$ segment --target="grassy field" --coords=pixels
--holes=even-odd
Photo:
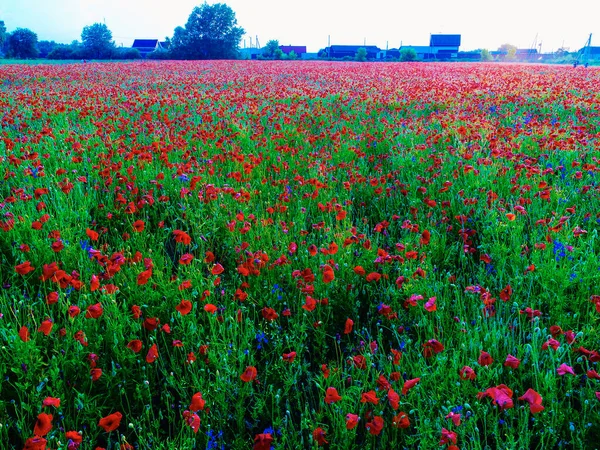
[[[144,62],[123,64],[3,65],[0,73],[0,449],[138,449],[446,448],[451,449],[596,448],[600,439],[599,323],[600,317],[600,69],[534,65],[273,62]]]

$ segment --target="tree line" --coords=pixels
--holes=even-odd
[[[219,3],[212,5],[205,3],[193,9],[185,25],[175,28],[173,36],[165,38],[167,49],[158,49],[147,56],[154,59],[239,59],[239,44],[245,32],[243,28],[238,26],[234,11],[228,5]],[[103,23],[96,23],[84,27],[81,34],[81,41],[76,40],[68,44],[57,43],[53,41],[39,40],[35,32],[26,28],[18,28],[8,33],[4,21],[0,21],[0,51],[5,57],[20,59],[44,58],[51,59],[75,59],[79,60],[96,59],[138,59],[143,57],[137,49],[116,46],[109,28]]]

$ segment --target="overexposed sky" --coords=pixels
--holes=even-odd
[[[281,45],[306,45],[310,53],[326,46],[330,35],[332,44],[376,45],[382,48],[404,45],[428,45],[431,33],[462,34],[461,50],[484,48],[494,50],[504,43],[509,43],[521,48],[531,48],[535,41],[537,50],[541,42],[543,52],[550,52],[564,45],[573,51],[582,47],[593,32],[592,45],[600,46],[600,0],[508,0],[498,1],[476,0],[299,0],[220,0],[234,9],[239,25],[246,30],[245,46],[250,46],[250,37],[255,45],[256,35],[263,47],[269,39],[277,39]],[[184,25],[194,6],[200,5],[203,1],[187,0],[1,0],[0,5],[0,19],[4,21],[9,32],[19,27],[28,28],[37,33],[39,40],[53,40],[63,43],[80,40],[83,27],[98,22],[104,22],[112,32],[117,45],[130,46],[134,38],[163,38],[172,36],[175,27]],[[208,4],[219,3],[211,0]]]

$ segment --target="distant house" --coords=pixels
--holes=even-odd
[[[162,49],[166,50],[168,48],[164,48],[162,43],[157,39],[135,39],[132,46],[133,49],[137,49],[143,58],[147,58],[147,55],[157,50]]]
[[[428,46],[420,46],[406,45],[408,46],[403,45],[399,50],[400,55],[403,50],[410,49],[414,50],[419,60],[427,60],[434,59],[436,55],[432,52],[432,48]]]
[[[307,53],[307,49],[306,46],[290,46],[292,45],[285,46],[281,45],[279,47],[285,55],[289,55],[292,51],[295,53],[298,58],[302,58],[303,54]]]
[[[587,53],[590,59],[595,60],[600,60],[600,47],[596,46],[591,46],[588,48],[584,47],[579,50],[578,53],[579,54],[583,55],[587,50]]]
[[[348,57],[354,59],[357,53],[359,48],[365,48],[367,55],[367,59],[378,59],[383,58],[384,54],[379,48],[375,46],[355,45],[332,45],[325,49],[326,53],[329,58],[343,58]]]
[[[517,49],[515,55],[516,59],[520,61],[530,61],[539,59],[539,57],[537,49],[533,48],[530,48],[526,49]]]
[[[254,48],[243,48],[239,50],[242,59],[257,59],[259,55],[262,55],[265,50],[264,48],[256,48],[252,47]]]
[[[461,34],[432,34],[430,37],[430,53],[433,54],[435,59],[442,60],[448,60],[457,58],[461,41]]]

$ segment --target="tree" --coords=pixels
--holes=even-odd
[[[486,49],[482,49],[481,52],[481,61],[486,62],[492,61],[492,56],[488,50]]]
[[[517,47],[513,45],[509,44],[504,44],[499,47],[498,51],[505,55],[504,59],[508,61],[511,61],[516,59],[516,53]]]
[[[366,48],[362,47],[359,47],[357,51],[355,56],[355,60],[358,61],[363,62],[367,60],[367,52]]]
[[[9,57],[18,58],[36,58],[38,54],[37,44],[38,42],[37,34],[28,29],[18,28],[11,33],[10,33],[7,40]]]
[[[95,23],[92,25],[84,27],[81,36],[84,48],[88,57],[98,59],[106,59],[111,57],[115,48],[112,38],[112,33],[105,24]]]
[[[39,53],[39,57],[42,58],[47,58],[48,56],[57,45],[55,41],[49,41],[43,40],[38,42],[37,46]]]
[[[0,49],[1,49],[6,39],[6,27],[4,21],[0,21]]]
[[[405,48],[401,50],[400,55],[400,61],[405,62],[416,61],[417,59],[417,55],[416,51],[412,48]]]
[[[275,53],[279,48],[279,44],[278,40],[269,40],[266,45],[263,52],[263,56],[267,58],[271,58],[275,57]]]
[[[291,60],[295,60],[299,57],[298,56],[294,50],[293,50],[287,55],[287,59]]]
[[[237,26],[237,20],[233,11],[229,6],[219,3],[212,5],[205,4],[194,8],[184,28],[178,26],[175,30],[170,49],[174,57],[186,59],[235,59],[240,56],[238,50],[240,41],[245,32],[243,28]]]

